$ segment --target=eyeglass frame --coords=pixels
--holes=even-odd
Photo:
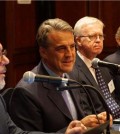
[[[7,50],[5,49],[1,51],[0,54],[0,61],[1,63],[3,59],[4,58],[2,57],[7,55]]]
[[[90,41],[95,41],[98,37],[98,35],[100,40],[104,40],[105,35],[103,34],[104,35],[100,34],[100,35],[95,34],[93,35],[85,35],[87,36],[81,35],[77,37],[88,37]],[[94,39],[91,39],[92,38]]]

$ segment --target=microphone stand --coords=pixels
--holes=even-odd
[[[102,93],[98,91],[100,90],[98,90],[94,87],[90,85],[84,85],[85,88],[89,88],[90,90],[94,90],[98,95],[100,97],[100,101],[101,100],[104,107],[106,111],[107,115],[107,121],[110,121],[110,112],[106,102],[102,94],[100,94]],[[110,123],[107,127],[106,132],[106,134],[110,134]]]
[[[107,121],[110,121],[110,112],[106,102],[103,96],[99,90],[98,90],[94,87],[90,85],[83,85],[80,83],[76,81],[76,85],[77,84],[79,85],[72,86],[58,87],[57,90],[60,91],[74,89],[78,88],[77,89],[82,87],[84,90],[87,90],[88,87],[89,89],[95,91],[98,95],[100,97],[100,101],[101,100],[104,107],[106,111],[107,115]],[[109,123],[106,129],[106,134],[110,134],[110,125]]]

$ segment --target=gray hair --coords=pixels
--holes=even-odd
[[[45,21],[39,26],[36,38],[38,43],[39,47],[47,47],[49,43],[48,34],[54,30],[59,31],[69,31],[73,33],[73,28],[65,21],[61,19],[57,18],[53,19],[49,19]]]
[[[80,36],[82,33],[82,29],[87,25],[94,23],[100,24],[103,28],[104,26],[104,25],[102,21],[98,19],[93,17],[86,16],[82,18],[77,21],[74,27],[74,35],[76,36]]]

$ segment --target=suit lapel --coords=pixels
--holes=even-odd
[[[44,85],[48,90],[48,96],[49,98],[56,106],[62,113],[70,119],[72,120],[72,117],[70,113],[64,100],[62,96],[60,91],[57,91],[56,87],[57,88],[56,86],[52,86],[51,84],[46,84]]]
[[[76,66],[80,72],[80,75],[81,75],[80,77],[83,75],[84,77],[82,77],[83,82],[84,80],[85,79],[85,82],[88,81],[88,83],[86,83],[86,84],[89,84],[90,83],[90,85],[92,85],[98,88],[98,86],[94,78],[90,72],[87,66],[85,65],[85,63],[82,61],[82,59],[77,55],[77,57],[76,57]],[[83,79],[83,78],[85,78]],[[85,84],[85,83],[84,84]]]
[[[56,106],[62,113],[70,119],[72,120],[72,117],[70,113],[64,100],[62,96],[60,91],[56,91],[58,90],[56,89],[58,85],[47,83],[43,83],[44,89],[45,87],[48,91],[48,97]],[[39,63],[41,64],[39,68],[38,66],[39,70],[37,71],[40,73],[38,74],[49,75],[48,73],[42,64],[43,63]]]

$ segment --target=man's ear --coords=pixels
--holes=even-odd
[[[116,38],[116,42],[118,43],[118,46],[120,46],[120,38]]]
[[[39,47],[39,52],[41,57],[46,58],[46,48],[42,47]]]
[[[79,37],[75,37],[75,39],[74,39],[76,44],[79,46],[81,46],[81,38]]]

